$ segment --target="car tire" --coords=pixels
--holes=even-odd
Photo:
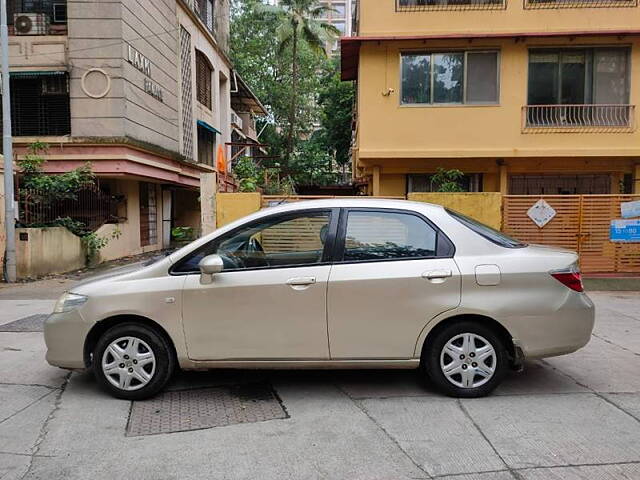
[[[427,377],[436,388],[448,396],[460,398],[474,398],[489,395],[501,382],[509,368],[509,358],[505,343],[490,327],[474,321],[460,321],[448,325],[436,332],[432,339],[428,339],[423,352],[422,367]]]
[[[110,328],[99,338],[93,353],[93,368],[94,374],[100,385],[117,398],[129,400],[142,400],[152,397],[165,387],[174,372],[176,361],[171,347],[166,339],[151,327],[136,323],[125,323]]]

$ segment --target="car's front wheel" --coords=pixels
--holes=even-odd
[[[154,330],[144,325],[132,323],[128,323],[115,326],[105,332],[98,341],[93,353],[93,370],[98,381],[115,397],[130,400],[139,400],[151,397],[160,391],[168,382],[175,367],[175,360],[169,345],[165,339]]]
[[[449,325],[440,330],[428,344],[423,357],[423,365],[429,378],[439,390],[450,396],[467,398],[480,397],[488,394],[499,385],[508,369],[508,354],[504,343],[492,329],[482,324],[471,321],[461,321]]]

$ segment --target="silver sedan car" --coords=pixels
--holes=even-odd
[[[223,227],[153,264],[115,272],[79,285],[61,297],[45,325],[48,363],[67,369],[92,369],[99,383],[118,398],[141,399],[154,395],[166,385],[175,369],[252,368],[389,368],[418,369],[443,393],[463,398],[487,395],[500,383],[508,369],[521,367],[524,360],[568,354],[588,344],[594,324],[594,305],[583,290],[575,252],[553,248],[523,244],[469,218],[436,205],[377,199],[345,199],[301,202],[266,209]]]

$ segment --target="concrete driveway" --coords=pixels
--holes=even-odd
[[[572,355],[528,364],[523,374],[513,373],[489,399],[459,400],[442,397],[423,384],[414,372],[393,371],[345,372],[266,372],[228,371],[178,374],[168,395],[200,387],[260,382],[273,388],[285,414],[278,419],[157,435],[133,436],[127,431],[132,402],[116,400],[101,392],[89,374],[71,374],[48,366],[44,360],[42,332],[0,332],[0,479],[100,479],[105,478],[168,479],[321,479],[378,480],[438,478],[466,480],[640,479],[640,293],[591,293],[598,307],[597,329],[588,347]],[[0,325],[50,311],[55,296],[68,285],[51,280],[44,284],[0,289]],[[167,406],[189,414],[178,401],[166,402],[156,412]]]

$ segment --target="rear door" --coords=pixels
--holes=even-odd
[[[335,257],[336,261],[330,273],[328,292],[328,324],[331,359],[413,359],[417,340],[424,326],[436,315],[458,306],[461,295],[461,276],[453,259],[454,247],[450,240],[423,216],[411,211],[383,209],[344,209],[341,214]]]

